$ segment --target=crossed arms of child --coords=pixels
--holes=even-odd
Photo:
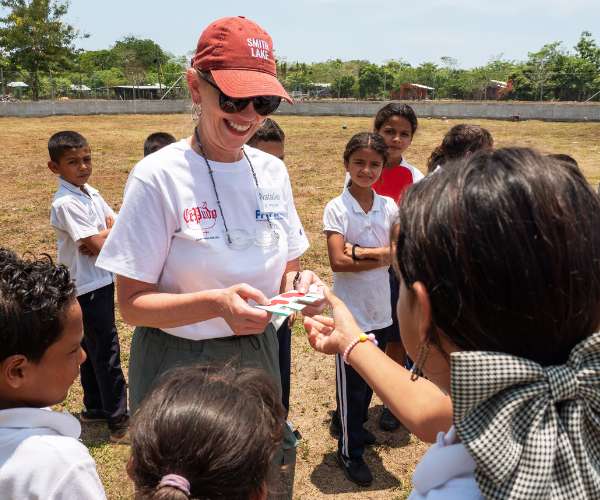
[[[112,216],[109,215],[105,217],[106,229],[96,234],[79,240],[79,251],[84,255],[93,257],[98,255],[115,222]]]

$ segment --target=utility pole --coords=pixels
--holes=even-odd
[[[160,58],[158,54],[157,55],[155,59],[155,62],[157,66],[157,73],[159,88],[159,95],[162,96],[162,88],[161,71]]]

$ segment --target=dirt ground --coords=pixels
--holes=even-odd
[[[124,184],[130,170],[141,157],[143,140],[149,133],[160,130],[182,137],[191,134],[191,119],[186,115],[54,117],[23,119],[0,118],[0,244],[21,252],[56,254],[54,235],[49,225],[49,205],[57,185],[47,167],[47,138],[57,130],[74,129],[88,137],[93,153],[94,172],[90,182],[117,211],[120,205]],[[335,462],[336,441],[328,433],[329,414],[334,408],[334,359],[311,351],[298,322],[294,330],[291,405],[290,419],[304,435],[299,447],[295,483],[295,499],[333,498],[404,499],[410,490],[410,478],[415,465],[427,447],[406,432],[386,433],[377,430],[376,421],[381,409],[381,402],[374,397],[369,426],[381,443],[366,452],[366,458],[376,479],[370,488],[361,489],[346,480]],[[329,281],[331,277],[324,240],[320,232],[323,206],[340,192],[344,175],[341,157],[345,144],[353,133],[370,129],[373,121],[363,118],[319,117],[275,117],[286,132],[286,163],[289,169],[298,209],[312,245],[303,258],[303,266],[314,270]],[[534,146],[546,152],[569,153],[576,158],[588,179],[596,186],[600,181],[600,123],[505,122],[481,120],[469,120],[490,129],[498,146],[513,145]],[[132,487],[124,470],[129,448],[107,444],[108,431],[100,425],[88,425],[83,428],[83,441],[90,449],[110,499],[132,498]],[[449,128],[460,120],[423,120],[406,156],[409,161],[424,171],[427,157]],[[81,410],[81,388],[77,382],[62,407],[76,414]],[[123,364],[127,368],[131,328],[119,321]]]

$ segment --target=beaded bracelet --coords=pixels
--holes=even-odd
[[[372,333],[369,334],[361,333],[353,342],[346,347],[342,356],[343,362],[349,365],[348,356],[352,350],[357,344],[369,341],[373,342],[377,347],[378,342],[374,334]]]

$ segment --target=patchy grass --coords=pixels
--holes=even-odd
[[[24,119],[0,118],[1,139],[0,174],[0,244],[21,252],[55,254],[55,237],[49,225],[49,206],[56,184],[47,168],[47,138],[58,130],[73,129],[83,133],[89,140],[93,153],[94,171],[91,182],[115,209],[119,208],[125,181],[130,170],[141,157],[143,140],[151,132],[162,130],[183,138],[191,132],[190,118],[184,115],[54,117]],[[332,358],[311,352],[298,323],[294,329],[291,406],[290,418],[301,431],[304,438],[299,447],[295,481],[295,497],[307,499],[330,497],[403,499],[408,495],[412,470],[427,446],[405,432],[384,433],[375,428],[381,404],[375,397],[368,427],[375,432],[381,444],[366,452],[366,459],[373,469],[375,480],[371,488],[359,489],[345,479],[335,460],[336,441],[328,434],[329,413],[335,406],[334,364]],[[305,267],[313,269],[329,281],[330,275],[324,238],[320,235],[322,211],[327,201],[339,194],[344,176],[341,158],[344,146],[351,135],[371,128],[372,120],[365,118],[315,117],[282,117],[276,117],[286,132],[286,158],[300,215],[313,245],[303,258]],[[600,124],[586,123],[507,122],[483,120],[469,120],[490,129],[498,146],[513,145],[534,146],[546,152],[570,154],[576,158],[590,182],[600,183]],[[108,431],[101,425],[84,426],[83,439],[97,462],[99,471],[110,499],[132,498],[132,487],[125,472],[128,447],[108,445]],[[423,170],[428,156],[447,130],[460,120],[423,120],[406,158]],[[81,388],[77,382],[62,407],[76,414],[81,410]],[[119,320],[124,366],[127,368],[131,329]]]

